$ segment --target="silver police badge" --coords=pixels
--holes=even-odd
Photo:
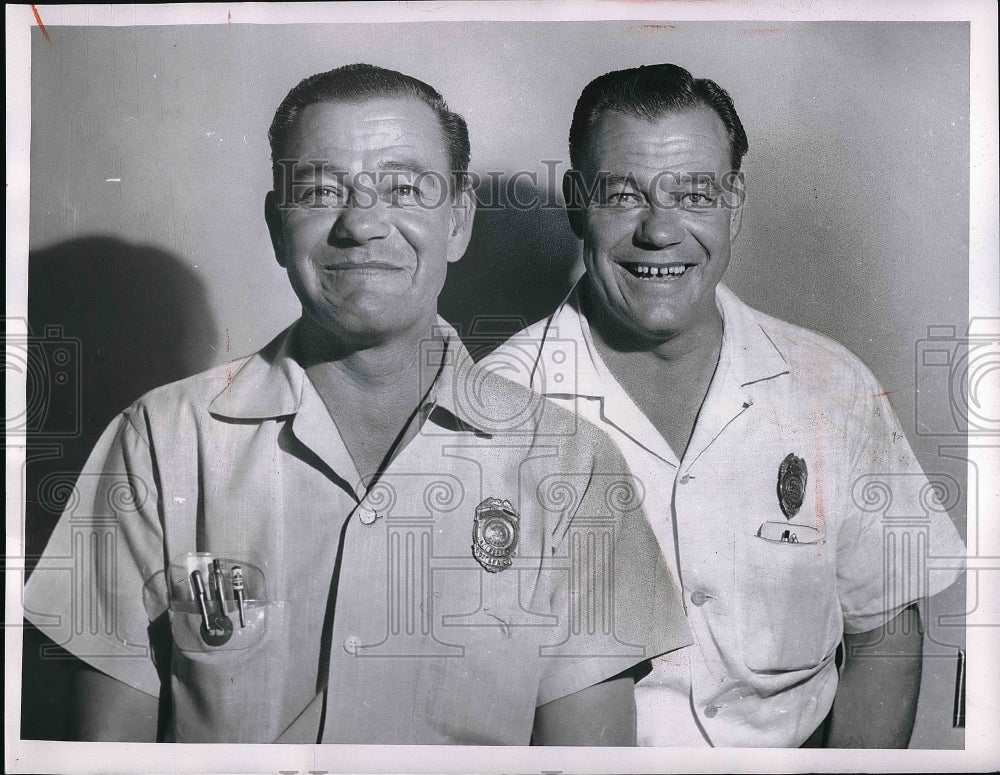
[[[516,551],[519,534],[519,517],[509,501],[496,498],[487,498],[476,508],[474,524],[472,549],[474,557],[487,572],[497,573],[511,566]]]

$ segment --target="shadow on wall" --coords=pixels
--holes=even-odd
[[[578,242],[570,229],[564,209],[555,196],[515,179],[484,182],[477,190],[478,205],[471,242],[463,259],[449,267],[447,280],[439,300],[439,313],[456,328],[474,359],[482,358],[523,327],[550,314],[570,290],[574,278],[573,271],[578,251]]]
[[[135,245],[109,237],[89,237],[64,242],[29,254],[27,345],[24,358],[27,373],[26,414],[25,528],[26,566],[29,573],[56,523],[69,492],[55,483],[74,479],[100,435],[115,415],[148,390],[212,366],[217,330],[202,281],[180,258],[153,246]],[[69,680],[78,663],[31,626],[25,628],[21,737],[27,739],[64,739]]]

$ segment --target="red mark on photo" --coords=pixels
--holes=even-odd
[[[673,24],[658,24],[651,23],[647,24],[643,24],[638,26],[628,26],[628,32],[650,30],[654,31],[667,30],[676,30],[677,26]]]
[[[47,42],[52,43],[44,24],[35,5],[31,4],[31,8],[38,27]]]

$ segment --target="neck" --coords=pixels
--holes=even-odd
[[[370,483],[417,432],[420,423],[413,421],[442,366],[445,345],[441,337],[432,338],[432,329],[428,326],[425,335],[363,347],[346,346],[304,319],[296,346],[299,360],[334,421],[359,474]]]
[[[361,343],[348,342],[331,333],[307,316],[303,316],[296,347],[299,361],[311,376],[321,375],[321,381],[330,387],[332,383],[361,392],[389,393],[408,392],[431,383],[425,377],[433,378],[440,366],[441,338],[433,333],[433,321],[420,330],[408,332],[404,335]],[[435,358],[422,357],[423,352],[435,354]]]
[[[591,304],[587,311],[594,343],[607,368],[672,449],[678,460],[683,459],[694,430],[695,424],[719,361],[722,342],[722,320],[714,306],[712,319],[693,325],[690,330],[668,337],[657,338],[641,337],[608,316],[597,311],[597,305]]]
[[[654,336],[650,336],[627,327],[595,300],[588,286],[584,284],[581,296],[586,318],[590,325],[591,333],[599,349],[603,354],[628,355],[632,356],[644,354],[661,362],[666,366],[696,363],[700,364],[711,363],[713,368],[719,357],[723,335],[723,321],[718,309],[713,305],[704,319],[694,321],[685,329]]]

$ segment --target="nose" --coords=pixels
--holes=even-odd
[[[377,199],[370,197],[357,198],[353,193],[335,222],[331,235],[331,242],[335,244],[360,245],[372,240],[385,238],[389,231],[384,204]]]
[[[684,235],[679,213],[676,208],[653,205],[647,207],[636,229],[635,238],[637,245],[651,249],[661,249],[682,242]]]

